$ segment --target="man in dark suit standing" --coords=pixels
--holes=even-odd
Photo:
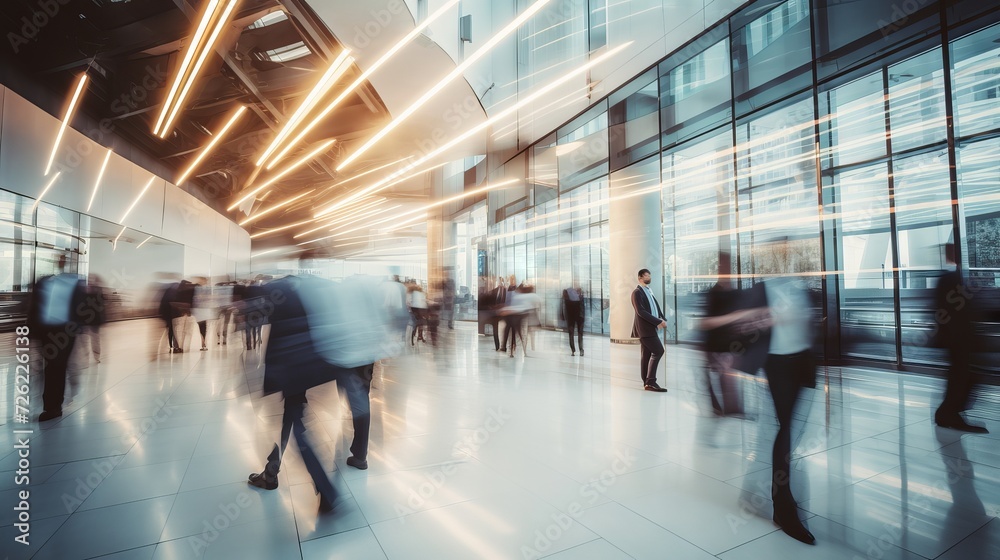
[[[649,269],[641,269],[638,273],[639,284],[632,293],[631,300],[635,313],[632,332],[632,336],[639,338],[642,349],[641,356],[641,369],[640,374],[646,391],[667,392],[667,389],[660,387],[656,382],[656,374],[659,362],[665,351],[663,346],[659,339],[658,330],[667,326],[663,313],[649,287],[651,276]]]

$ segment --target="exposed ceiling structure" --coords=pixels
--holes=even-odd
[[[90,78],[79,109],[93,120],[110,122],[116,134],[164,167],[158,171],[183,187],[244,226],[255,238],[254,249],[301,243],[304,231],[336,254],[354,254],[357,250],[337,240],[368,234],[364,218],[420,208],[428,196],[424,174],[392,181],[377,194],[345,202],[325,217],[343,225],[331,239],[319,239],[325,231],[314,227],[316,211],[373,181],[396,173],[449,104],[474,94],[467,83],[454,84],[376,148],[338,172],[336,167],[346,154],[376,134],[401,108],[400,89],[416,96],[425,81],[447,72],[455,64],[432,42],[421,36],[407,46],[379,77],[397,107],[388,107],[368,80],[363,80],[272,169],[258,164],[260,157],[325,75],[348,55],[328,23],[302,0],[239,0],[210,48],[174,123],[159,137],[157,119],[188,52],[198,53],[200,19],[229,0],[58,0],[58,9],[14,54],[4,49],[0,63],[16,66],[24,76],[54,96],[67,96],[85,70]],[[368,48],[346,59],[344,70],[330,88],[317,97],[319,108],[345,90],[406,28],[388,31]],[[0,29],[17,33],[39,10],[38,0],[4,0],[0,5]],[[482,152],[483,147],[469,143],[441,156],[440,161]],[[232,116],[240,105],[248,108],[238,119]],[[412,79],[400,79],[400,72],[413,73]],[[233,117],[231,128],[219,133]],[[211,143],[211,152],[201,153]]]

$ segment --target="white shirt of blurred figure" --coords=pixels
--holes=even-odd
[[[213,288],[210,286],[196,285],[194,290],[193,313],[195,320],[199,322],[214,319],[215,308],[216,306],[213,297]]]
[[[513,293],[509,309],[516,313],[527,313],[537,308],[541,302],[540,296],[535,293],[528,293],[517,291]]]
[[[791,355],[810,349],[812,345],[812,309],[805,285],[800,281],[788,278],[774,278],[764,282],[768,304],[773,320],[769,353],[776,355]]]
[[[410,307],[418,309],[426,309],[427,307],[426,296],[424,292],[420,290],[414,290],[410,295]]]

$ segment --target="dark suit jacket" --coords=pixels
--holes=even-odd
[[[266,315],[271,326],[266,348],[263,390],[265,394],[281,391],[286,396],[301,394],[311,387],[333,380],[334,370],[315,352],[306,313],[299,294],[299,278],[290,276],[269,283],[258,290],[265,297],[261,309]]]
[[[656,305],[655,311],[650,308],[648,299],[642,287],[637,286],[632,293],[631,299],[635,314],[631,336],[641,338],[658,336],[657,327],[665,318],[658,302],[653,298]]]

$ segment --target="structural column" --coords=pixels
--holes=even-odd
[[[653,180],[644,180],[633,173],[621,173],[611,178],[609,209],[610,318],[610,337],[612,342],[634,343],[631,333],[634,313],[631,303],[631,294],[637,285],[637,271],[643,268],[649,269],[654,277],[650,287],[665,313],[669,314],[663,295],[663,262],[660,190],[656,188],[659,182],[658,173]]]

